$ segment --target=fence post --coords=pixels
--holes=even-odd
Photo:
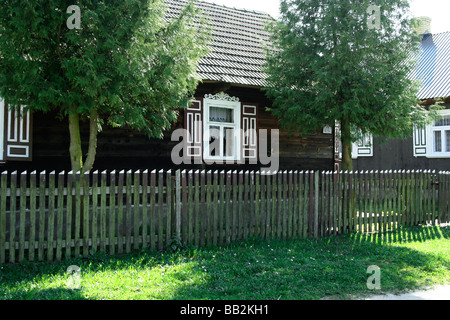
[[[0,264],[4,264],[6,260],[5,258],[6,248],[6,219],[7,185],[7,171],[3,171],[1,174],[1,178],[0,191],[1,189],[0,198],[0,253]]]
[[[181,239],[181,210],[182,206],[181,199],[181,173],[180,169],[178,169],[175,174],[176,186],[175,188],[176,192],[176,196],[175,194],[176,200],[176,215],[175,219],[176,233],[176,237],[177,239]]]
[[[319,223],[318,219],[319,215],[319,171],[315,171],[314,191],[314,238],[318,240],[318,229]]]

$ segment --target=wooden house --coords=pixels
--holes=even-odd
[[[450,32],[437,33],[423,32],[420,54],[417,67],[413,76],[422,82],[418,97],[425,108],[435,103],[438,98],[443,99],[445,109],[440,111],[442,118],[423,128],[416,127],[408,139],[395,139],[384,141],[376,137],[367,136],[353,145],[354,170],[408,170],[427,169],[441,171],[450,171]]]
[[[278,122],[267,109],[271,104],[264,94],[265,76],[261,69],[265,59],[265,46],[269,41],[269,35],[265,28],[267,21],[272,19],[268,14],[227,7],[199,1],[197,5],[212,22],[213,38],[210,44],[211,52],[199,63],[198,72],[203,80],[198,86],[193,103],[185,110],[180,110],[179,119],[162,139],[150,139],[142,133],[126,128],[103,128],[98,137],[98,148],[94,169],[100,170],[192,168],[218,170],[257,170],[270,167],[263,155],[277,158],[280,170],[333,170],[335,158],[335,131],[319,129],[316,134],[305,136],[289,133],[279,128]],[[37,112],[20,116],[9,110],[2,100],[0,107],[0,169],[16,170],[70,170],[69,151],[69,140],[67,120],[58,118],[56,114]],[[173,151],[182,142],[172,137],[175,130],[185,128],[189,134],[183,140],[185,144],[181,154],[192,162],[174,163],[172,155]],[[186,2],[185,0],[166,0],[168,7],[168,15],[176,15]],[[88,136],[88,123],[82,129],[82,138]],[[267,130],[267,140],[261,140],[263,130]],[[218,147],[210,150],[211,141],[215,142]]]

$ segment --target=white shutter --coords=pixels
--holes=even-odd
[[[242,150],[241,154],[244,162],[248,160],[252,164],[256,164],[258,157],[258,152],[257,123],[257,119],[258,105],[252,104],[243,103],[241,113],[241,126],[243,134],[242,139]]]
[[[1,163],[4,159],[4,131],[5,119],[4,121],[5,109],[4,100],[0,98],[0,161]]]
[[[25,111],[23,106],[12,109],[12,110],[5,105],[4,119],[6,128],[4,132],[5,136],[4,139],[4,153],[5,155],[4,159],[10,161],[31,161],[32,157],[32,148],[31,150],[32,142],[31,140],[32,136],[32,127],[31,125],[32,119],[30,111]]]
[[[373,155],[373,136],[370,134],[364,134],[359,140],[353,143],[352,148],[352,157],[353,159],[357,159],[359,157],[372,157]]]
[[[202,124],[203,112],[203,99],[196,99],[198,100],[193,100],[185,111],[185,119],[184,128],[186,129],[187,135],[184,140],[186,144],[184,156],[186,160],[193,160],[193,163],[198,164],[202,162],[203,156],[203,128]]]
[[[338,121],[335,121],[334,150],[334,169],[335,171],[339,171],[341,170],[342,156],[341,135],[340,124]]]
[[[420,127],[416,126],[414,127],[413,138],[413,151],[414,157],[426,157],[427,155],[427,143],[426,128],[424,127]]]

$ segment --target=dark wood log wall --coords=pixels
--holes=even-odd
[[[98,136],[98,145],[96,161],[94,167],[97,170],[177,169],[177,168],[216,170],[258,170],[262,165],[188,165],[178,167],[173,165],[170,157],[172,149],[178,142],[171,142],[171,134],[173,129],[183,127],[183,112],[180,112],[180,119],[166,135],[163,139],[149,139],[145,134],[124,128],[112,128],[105,126]],[[33,142],[33,161],[28,163],[24,162],[8,162],[0,166],[0,170],[70,170],[69,151],[69,140],[67,120],[58,118],[56,113],[34,113]],[[280,130],[280,170],[331,170],[333,166],[333,135],[319,133],[307,136],[296,134],[290,135],[286,130]],[[206,94],[213,94],[223,91],[232,96],[240,97],[240,102],[257,103],[259,107],[258,128],[270,130],[279,128],[278,121],[265,109],[272,106],[260,89],[234,86],[220,83],[203,83],[199,87],[195,96],[202,97]],[[82,123],[82,141],[87,142],[88,134],[88,123]],[[85,151],[88,145],[83,145]]]
[[[446,158],[436,158],[414,157],[413,148],[413,135],[411,132],[411,136],[403,139],[392,139],[385,141],[374,136],[373,147],[373,157],[361,157],[353,161],[353,166],[354,170],[423,170],[450,171],[450,159]],[[450,96],[444,102],[443,108],[450,109]],[[423,105],[427,106],[435,103],[435,101],[431,99],[423,102]]]

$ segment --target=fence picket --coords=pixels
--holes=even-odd
[[[149,246],[149,241],[148,230],[150,218],[149,219],[148,194],[149,181],[148,178],[148,170],[144,170],[142,174],[142,226],[141,230],[142,236],[142,248],[148,248]],[[180,218],[179,216],[177,221],[180,221],[181,216]],[[180,203],[181,199],[180,200],[179,198],[178,203]],[[180,236],[179,232],[176,236]],[[179,170],[178,173],[179,175]]]
[[[19,210],[20,214],[19,231],[19,246],[18,263],[23,262],[25,255],[25,225],[27,201],[26,191],[27,189],[27,171],[25,171],[20,174],[20,206]]]
[[[231,227],[232,225],[231,234],[231,241],[236,241],[238,236],[238,195],[239,197],[238,175],[237,170],[233,171],[233,186],[232,193],[233,191],[232,206],[232,216]]]
[[[410,225],[414,225],[417,223],[418,219],[418,207],[417,202],[418,204],[417,197],[417,186],[418,184],[416,170],[412,170],[411,174],[412,182],[412,191],[411,195],[412,207],[412,224]]]
[[[183,244],[187,244],[188,242],[188,216],[189,212],[188,209],[188,190],[187,173],[186,169],[181,172],[181,184],[182,192],[181,197],[182,201],[181,216],[181,240]],[[150,208],[152,208],[152,205],[150,201]],[[152,219],[150,219],[150,223],[152,223]]]
[[[101,242],[104,237],[104,232],[105,224],[104,220],[106,217],[101,214],[101,212],[99,216],[98,197],[98,172],[97,170],[92,173],[92,185],[91,183],[92,197],[91,201],[92,203],[92,219],[91,228],[92,232],[91,239],[92,239],[91,244],[91,250],[93,253],[97,252],[98,245],[99,241]],[[98,221],[100,215],[100,226]],[[100,206],[100,209],[104,207]]]
[[[11,263],[15,262],[16,239],[16,210],[17,202],[16,198],[17,182],[17,171],[11,172],[10,181],[10,191],[11,189],[10,198],[10,226],[9,249],[9,258]]]
[[[118,206],[117,225],[118,230],[117,235],[117,242],[118,240],[117,249],[117,253],[119,254],[123,254],[124,237],[124,233],[125,227],[123,219],[123,207],[124,203],[123,202],[124,196],[123,192],[124,182],[124,174],[125,174],[124,170],[120,170],[118,174],[118,195],[117,204]]]
[[[261,222],[261,238],[266,240],[267,238],[268,240],[269,217],[270,217],[268,210],[269,206],[268,205],[268,201],[270,201],[267,190],[267,185],[266,183],[268,179],[267,173],[265,170],[261,171],[260,172],[260,200]]]
[[[252,202],[254,198],[255,219],[254,230],[253,236],[257,237],[262,238],[264,237],[262,232],[264,224],[263,221],[262,205],[261,188],[261,183],[262,177],[260,171],[252,172],[252,181],[254,181],[254,193],[252,197]]]
[[[213,226],[213,206],[212,199],[214,198],[215,188],[213,187],[212,180],[212,172],[213,171],[209,170],[206,173],[206,200],[205,198],[206,205],[206,209],[205,211],[206,215],[205,219],[206,223],[205,230],[206,228],[206,240],[205,245],[210,246],[213,242],[213,236],[215,232],[215,230]]]
[[[237,234],[236,239],[238,240],[242,240],[244,236],[244,216],[243,212],[244,192],[244,172],[239,170],[238,175],[237,187],[238,191],[237,205],[236,203],[237,209],[236,225],[237,231],[236,229]]]
[[[232,174],[229,170],[226,174],[226,182],[225,187],[226,185],[225,196],[225,231],[226,229],[225,236],[225,242],[226,244],[230,244],[231,240],[232,224],[232,213],[233,211],[231,207],[230,200],[231,202],[232,182]],[[237,188],[232,188],[235,189]]]
[[[72,241],[74,235],[73,228],[73,175],[73,171],[69,171],[67,177],[67,201],[66,199],[67,204],[66,211],[66,227],[65,256],[66,260],[71,259]]]
[[[133,249],[138,250],[140,246],[140,242],[139,240],[140,236],[139,231],[139,226],[142,219],[140,213],[141,208],[140,207],[141,200],[140,195],[143,190],[141,183],[141,173],[139,169],[134,172],[134,178],[132,191],[133,193],[133,216],[132,214],[133,220]]]
[[[125,173],[125,187],[126,185],[125,194],[125,218],[124,222],[125,244],[125,253],[131,253],[131,236],[132,224],[131,226],[132,210],[131,208],[132,204],[132,171],[130,170]]]
[[[249,188],[249,176],[248,171],[245,172],[241,171],[239,173],[239,199],[238,206],[239,228],[239,232],[238,230],[239,238],[237,239],[241,240],[248,237],[248,228],[247,230],[249,214],[244,214],[244,212],[247,212],[248,204],[249,198],[248,200]]]
[[[6,262],[6,225],[7,191],[7,181],[8,175],[6,170],[1,173],[0,188],[1,192],[0,193],[0,263],[3,264]]]
[[[164,204],[163,199],[164,177],[164,171],[160,170],[158,174],[158,228],[158,250],[162,250],[164,245],[163,240],[164,242],[163,226],[164,228]]]
[[[106,252],[106,232],[105,228],[107,212],[107,199],[106,192],[107,176],[107,172],[105,169],[100,176],[100,235],[100,239],[99,246],[101,251]],[[114,234],[110,231],[114,231],[114,228],[111,224],[115,217],[115,209],[114,211],[111,209],[116,207],[113,204],[115,196],[110,196],[110,210],[108,216],[110,224],[109,225],[109,241],[108,246],[110,254],[114,254]],[[93,251],[96,247],[93,240]],[[110,188],[113,186],[112,181],[110,183]]]
[[[440,191],[439,195],[440,211],[446,213],[446,222],[450,222],[450,205],[449,201],[450,185],[450,176],[448,171],[446,172],[441,172],[439,179],[440,183]]]
[[[166,229],[165,231],[166,237],[164,245],[168,246],[171,239],[175,234],[174,231],[175,230],[173,224],[172,216],[174,208],[173,205],[173,200],[172,179],[172,171],[168,170],[166,174],[166,204],[167,208],[166,213]]]
[[[219,237],[218,241],[218,245],[222,245],[226,242],[227,232],[226,234],[227,218],[227,205],[225,192],[228,187],[227,186],[226,175],[224,170],[222,170],[219,175],[220,179],[219,188],[219,200],[218,219]]]
[[[44,257],[44,251],[45,219],[45,211],[46,211],[45,207],[46,201],[45,193],[46,185],[45,187],[46,179],[46,172],[44,171],[40,173],[39,180],[39,226],[38,249],[38,261],[43,261]],[[10,192],[13,192],[12,187]],[[76,254],[78,252],[75,252],[75,256]],[[78,253],[79,256],[79,250]]]
[[[64,212],[64,192],[65,172],[63,171],[58,174],[58,187],[57,210],[57,218],[56,241],[56,255],[55,257],[57,261],[61,261],[62,255],[63,230]],[[33,210],[31,204],[31,192],[32,188],[30,183],[30,214]],[[30,242],[29,250],[31,250],[31,244]],[[31,234],[30,239],[31,241]]]
[[[156,247],[155,223],[156,221],[156,170],[152,170],[150,174],[150,206],[151,214],[150,212],[151,217],[149,223],[150,221],[150,237],[149,235],[150,243],[150,249],[155,251]]]
[[[272,195],[272,238],[279,237],[279,228],[278,228],[280,220],[279,208],[281,207],[280,202],[282,197],[278,196],[281,191],[281,187],[279,182],[280,176],[280,172],[278,171],[273,175],[272,182],[272,186],[273,190]]]
[[[212,213],[212,227],[211,225],[212,230],[211,234],[212,238],[212,244],[213,246],[217,246],[219,241],[218,240],[220,236],[220,232],[218,220],[219,220],[219,213],[221,210],[221,206],[219,203],[219,189],[218,191],[219,183],[219,173],[217,170],[213,172],[212,185],[212,203],[211,207]]]
[[[199,198],[199,204],[200,208],[198,212],[198,216],[199,220],[198,222],[199,228],[199,246],[204,246],[206,242],[206,227],[207,223],[206,222],[208,214],[208,213],[205,208],[206,190],[207,187],[206,182],[206,173],[205,169],[200,171],[199,180],[199,193],[200,191]]]
[[[35,247],[36,241],[35,243],[36,233],[36,214],[37,210],[36,199],[36,171],[30,172],[30,221],[29,238],[28,261],[32,262],[35,258]],[[5,191],[5,206],[6,204],[6,189]],[[2,211],[0,208],[0,217]],[[0,233],[4,232],[0,229]],[[4,256],[1,254],[0,252],[0,256]],[[67,225],[68,223],[70,221],[67,221]],[[0,239],[0,244],[2,242]]]

